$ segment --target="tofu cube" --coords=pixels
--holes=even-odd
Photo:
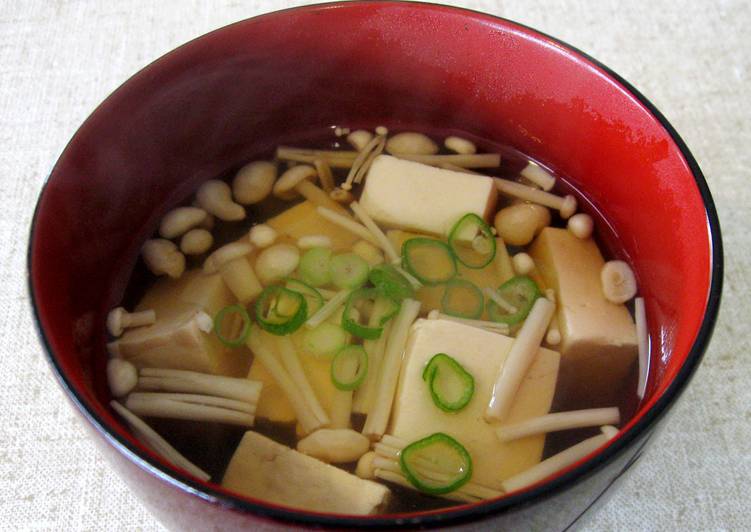
[[[178,279],[162,277],[150,288],[146,292],[135,308],[136,311],[148,309],[154,309],[157,315],[157,320],[183,313],[186,310],[200,309],[212,316],[223,307],[234,303],[235,299],[218,274],[205,274],[199,270],[190,270]]]
[[[307,352],[304,339],[308,329],[305,326],[290,336],[296,348],[303,369],[322,407],[330,414],[338,391],[332,382],[330,372],[331,360]],[[253,380],[261,381],[264,386],[264,392],[259,399],[257,406],[256,415],[274,422],[289,423],[295,421],[296,415],[286,396],[268,371],[258,360],[254,359],[251,365],[247,378]],[[337,312],[328,321],[338,326],[341,322],[341,313]]]
[[[263,382],[263,391],[256,406],[256,416],[273,422],[290,423],[296,420],[296,415],[286,396],[269,372],[258,360],[254,359],[251,365],[247,378],[253,380]],[[331,380],[330,369],[331,361],[310,355],[304,352],[301,339],[304,331],[292,334],[292,339],[298,349],[298,355],[304,371],[321,405],[327,412],[331,412],[331,406],[336,390]]]
[[[265,222],[283,236],[289,238],[291,243],[295,243],[301,237],[312,235],[321,235],[328,236],[332,242],[333,251],[349,251],[359,237],[358,237],[319,215],[314,204],[307,200],[288,209]]]
[[[438,235],[446,236],[453,225],[465,214],[474,213],[487,220],[495,207],[497,192],[492,178],[438,168],[381,154],[373,161],[366,178],[360,204],[375,221],[384,226]]]
[[[609,406],[617,399],[637,355],[636,331],[633,319],[624,305],[611,303],[605,298],[601,287],[600,272],[605,262],[594,240],[577,238],[566,229],[548,227],[544,229],[531,246],[530,253],[546,286],[555,290],[557,298],[557,315],[561,336],[560,352],[562,357],[560,396],[557,400],[565,408]]]
[[[503,480],[538,463],[541,459],[545,440],[545,435],[533,436],[502,444],[495,434],[496,426],[485,422],[484,414],[490,399],[494,382],[502,367],[513,342],[512,338],[448,320],[428,320],[420,319],[413,326],[405,353],[389,433],[410,442],[437,432],[443,432],[453,437],[467,449],[473,461],[472,481],[493,489],[499,489]],[[474,394],[467,406],[459,412],[449,413],[442,411],[434,404],[422,373],[429,360],[437,353],[445,353],[457,361],[473,376],[475,384]],[[559,363],[559,354],[542,347],[519,389],[507,421],[511,423],[548,413],[554,396]]]
[[[468,268],[457,262],[458,272],[458,278],[468,280],[480,288],[488,287],[497,288],[504,282],[514,276],[510,257],[502,238],[496,238],[496,255],[491,264],[481,269]],[[442,297],[445,290],[445,286],[423,286],[417,292],[416,296],[422,303],[422,310],[428,312],[434,309],[440,310]],[[406,240],[417,237],[424,237],[428,235],[398,230],[388,230],[387,236],[397,250],[401,250],[402,245]],[[467,252],[470,256],[474,252]]]
[[[191,271],[176,280],[166,278],[160,279],[144,296],[137,306],[136,310],[154,309],[156,314],[156,324],[127,330],[122,337],[112,344],[115,350],[125,359],[131,362],[139,368],[148,367],[179,369],[230,376],[244,376],[247,372],[250,353],[233,351],[224,346],[214,335],[207,334],[200,329],[195,318],[199,310],[213,316],[222,308],[236,301],[218,274],[207,275],[199,271]]]
[[[386,487],[378,483],[362,479],[352,474],[294,450],[252,431],[247,431],[243,437],[229,464],[222,481],[222,486],[243,495],[291,507],[320,512],[366,515],[376,513],[388,500],[390,493]]]

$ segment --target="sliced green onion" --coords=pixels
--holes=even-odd
[[[394,316],[396,315],[400,308],[400,304],[394,300],[383,295],[377,289],[369,288],[365,288],[354,291],[350,294],[345,305],[342,317],[342,327],[348,332],[355,336],[369,340],[374,340],[379,338],[383,331],[383,325]],[[359,311],[359,307],[369,302],[374,302],[378,296],[385,298],[390,306],[384,313],[376,326],[365,325],[360,322],[360,318],[363,313]]]
[[[498,296],[511,305],[516,311],[510,312],[501,308],[491,299],[487,302],[488,317],[493,321],[503,323],[510,325],[515,325],[526,319],[536,299],[542,295],[538,286],[533,280],[525,276],[515,276],[501,285],[498,290]]]
[[[256,318],[261,328],[273,334],[280,336],[291,334],[295,331],[305,322],[307,315],[307,304],[303,295],[298,292],[276,285],[272,285],[265,288],[255,303]]]
[[[326,285],[331,282],[330,265],[332,252],[331,249],[324,247],[314,247],[305,252],[301,257],[298,269],[301,278],[308,284],[315,287]]]
[[[341,326],[328,322],[324,322],[316,327],[305,332],[303,342],[306,351],[318,357],[327,358],[332,356],[346,345],[348,340],[348,334]]]
[[[481,317],[484,309],[484,297],[481,290],[475,285],[469,281],[462,279],[453,279],[446,283],[445,289],[441,301],[441,308],[442,312],[449,315],[467,319],[477,319]]]
[[[330,262],[330,273],[332,283],[338,287],[351,289],[358,288],[364,284],[368,279],[369,265],[362,257],[353,253],[345,253],[334,257]]]
[[[427,382],[434,404],[443,411],[453,413],[460,411],[469,403],[474,393],[474,377],[466,371],[462,365],[453,358],[444,353],[438,353],[431,358],[423,371],[422,378]]]
[[[243,345],[250,332],[251,320],[247,310],[241,305],[233,305],[222,308],[216,315],[214,321],[214,331],[218,339],[226,346],[234,348]],[[236,338],[227,338],[223,332],[223,323],[228,314],[237,314],[242,320],[242,327]]]
[[[358,389],[367,374],[368,368],[368,356],[364,348],[359,345],[351,345],[343,348],[336,354],[331,364],[331,379],[335,387],[340,390],[346,391]]]
[[[369,280],[379,292],[392,299],[399,302],[406,298],[410,298],[414,297],[414,290],[408,280],[393,266],[389,264],[382,264],[372,268],[369,275]]]
[[[496,240],[490,228],[481,217],[473,213],[468,213],[457,222],[450,231],[448,239],[449,246],[459,262],[469,268],[478,269],[485,267],[492,261],[496,253]]]
[[[446,434],[438,432],[412,443],[403,448],[399,456],[399,464],[404,475],[410,483],[422,492],[433,495],[442,495],[456,490],[468,482],[472,475],[472,462],[471,457],[467,451],[458,441]],[[429,474],[436,471],[444,474],[441,475]],[[437,475],[446,480],[436,480]]]
[[[309,317],[316,313],[324,304],[324,299],[321,293],[313,287],[303,281],[295,279],[288,279],[286,283],[285,288],[302,294],[306,301],[307,305],[307,317]]]
[[[456,259],[448,245],[440,240],[422,237],[405,240],[402,246],[402,264],[406,271],[414,276],[422,283],[428,285],[434,285],[446,282],[455,277],[457,273]]]

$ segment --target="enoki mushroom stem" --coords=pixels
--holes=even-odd
[[[604,434],[599,435],[589,438],[557,454],[518,474],[503,481],[502,485],[505,491],[509,492],[517,490],[538,482],[566,467],[585,457],[609,441],[609,437]]]
[[[442,313],[435,309],[430,311],[427,317],[429,319],[441,319],[451,321],[478,328],[491,332],[503,334],[509,334],[509,326],[503,323],[481,320],[462,318]]]
[[[307,434],[319,428],[323,425],[314,413],[311,407],[307,402],[302,392],[295,383],[283,365],[277,358],[270,346],[270,340],[267,334],[261,330],[258,326],[254,326],[246,342],[251,351],[269,373],[285,395],[292,407],[303,432]]]
[[[433,166],[441,166],[448,164],[465,169],[472,168],[497,168],[500,164],[502,155],[498,154],[489,153],[487,154],[462,154],[440,155],[408,155],[400,154],[395,157],[422,163]]]
[[[351,291],[347,289],[345,289],[338,292],[329,299],[316,313],[309,317],[304,326],[313,329],[322,323],[335,313],[344,303]]]
[[[385,144],[385,137],[381,135],[377,135],[367,143],[354,160],[347,176],[344,182],[341,186],[343,190],[347,191],[351,190],[353,182],[358,182],[357,177],[363,175],[376,155],[381,153]]]
[[[149,368],[142,368],[138,382],[138,390],[189,393],[209,395],[242,401],[251,404],[257,404],[262,388],[263,383],[243,378],[236,378],[206,374],[197,372],[171,369]]]
[[[111,401],[110,405],[128,424],[139,439],[152,450],[177,467],[181,468],[203,481],[210,480],[210,475],[195,465],[187,459],[175,449],[155,431],[147,424],[136,415],[116,401]]]
[[[374,445],[375,455],[373,462],[376,476],[385,480],[389,480],[398,484],[414,489],[413,485],[407,481],[399,465],[399,455],[408,442],[394,436],[384,435],[382,441]],[[477,483],[470,481],[454,491],[443,495],[444,498],[466,502],[475,502],[485,499],[500,497],[502,492],[489,488]],[[441,470],[440,464],[418,457],[412,465],[418,473],[432,480],[445,483],[450,479],[450,474]]]
[[[387,340],[390,335],[391,327],[391,320],[385,324],[381,336],[375,340],[364,340],[363,346],[368,356],[368,362],[369,370],[361,386],[355,393],[353,404],[353,410],[359,413],[367,414],[371,409],[381,365],[383,360]],[[387,300],[382,297],[378,297],[375,301],[373,309],[369,318],[368,327],[376,327],[390,306]]]
[[[358,202],[354,201],[350,204],[350,207],[354,213],[362,222],[367,229],[371,232],[374,239],[375,239],[391,261],[396,261],[400,260],[400,257],[397,253],[392,243],[372,218]]]
[[[567,219],[576,212],[577,204],[575,197],[571,195],[563,197],[532,187],[504,179],[498,178],[494,178],[497,189],[503,194],[535,203],[557,210],[560,214],[562,218]]]
[[[276,338],[276,347],[281,359],[291,378],[300,391],[304,399],[321,425],[328,425],[330,420],[315,394],[313,389],[301,364],[294,345],[288,336],[280,336]]]
[[[419,314],[421,302],[405,298],[397,315],[393,320],[392,329],[389,336],[386,349],[378,378],[377,391],[373,403],[373,407],[367,416],[362,433],[372,439],[379,439],[386,430],[395,395],[397,382],[402,360],[402,356],[406,345],[410,327]]]
[[[554,188],[556,181],[555,177],[536,164],[531,162],[521,171],[521,176],[538,186],[545,191],[549,191]]]
[[[223,423],[248,427],[253,426],[254,422],[256,405],[240,401],[204,395],[167,393],[134,392],[127,397],[126,407],[137,415],[154,417]]]
[[[304,180],[296,186],[295,190],[309,201],[315,205],[330,209],[345,216],[349,216],[349,214],[341,204],[333,200],[325,191],[309,181]]]
[[[497,290],[490,287],[485,287],[482,292],[500,308],[511,314],[515,313],[519,310],[509,303],[501,296]]]
[[[511,347],[505,362],[492,390],[491,399],[484,417],[489,421],[503,421],[508,413],[514,398],[523,379],[536,356],[556,306],[545,298],[538,298],[535,302]]]
[[[554,413],[528,419],[517,423],[501,426],[496,429],[496,434],[501,442],[506,442],[529,436],[570,429],[606,425],[612,425],[620,423],[620,415],[618,407],[597,408]]]
[[[378,241],[366,227],[352,220],[349,216],[345,216],[325,207],[318,206],[317,211],[322,217],[365,240],[377,246],[380,245]]]
[[[322,188],[325,192],[330,193],[335,187],[334,177],[329,164],[325,159],[315,159],[313,162],[320,180]]]
[[[321,150],[315,150],[298,148],[283,146],[278,146],[276,153],[276,157],[281,160],[292,161],[311,164],[315,164],[315,160],[324,160],[330,167],[337,168],[350,168],[359,153],[355,151]]]

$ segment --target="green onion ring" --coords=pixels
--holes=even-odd
[[[402,449],[399,455],[399,465],[406,479],[421,492],[433,495],[442,495],[456,490],[468,482],[472,475],[472,459],[466,449],[456,440],[447,434],[438,432],[408,445]],[[451,454],[455,462],[456,478],[450,482],[444,484],[440,484],[419,473],[419,468],[427,462],[432,467],[440,456],[440,452]],[[420,453],[428,451],[428,457],[421,458]]]
[[[255,303],[255,313],[259,326],[268,332],[279,336],[288,335],[296,331],[307,320],[307,302],[301,293],[276,285],[272,285],[265,288]],[[298,304],[292,314],[280,313],[278,310],[281,298],[290,298]]]
[[[251,324],[251,319],[246,309],[241,305],[231,305],[223,308],[218,312],[214,319],[214,331],[218,339],[225,345],[232,348],[238,347],[244,344],[250,332]],[[237,338],[231,339],[225,337],[222,333],[222,324],[226,315],[230,313],[236,313],[243,319],[243,326]]]

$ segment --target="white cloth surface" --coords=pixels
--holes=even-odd
[[[34,205],[44,179],[72,134],[99,102],[137,70],[182,43],[228,23],[290,5],[277,0],[167,1],[100,2],[93,0],[0,0],[0,335],[0,530],[162,530],[95,450],[49,370],[33,328],[25,281],[27,238]],[[456,4],[508,17],[558,37],[593,55],[629,80],[660,108],[687,142],[706,175],[721,215],[726,253],[725,300],[714,337],[703,364],[654,447],[608,503],[584,525],[586,530],[751,530],[749,498],[751,473],[751,375],[748,315],[751,304],[749,253],[751,138],[751,36],[751,7],[747,0],[689,1],[556,0],[543,3],[514,0],[467,0]]]

